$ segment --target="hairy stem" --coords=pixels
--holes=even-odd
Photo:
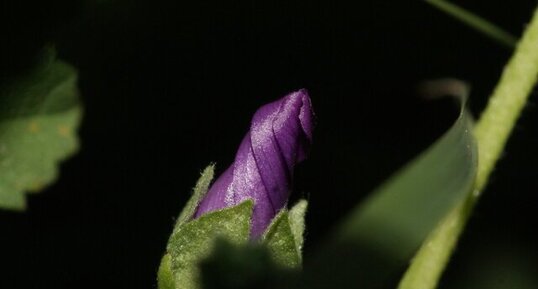
[[[442,273],[448,262],[460,235],[494,167],[501,154],[511,132],[538,78],[538,9],[537,9],[521,40],[517,45],[516,50],[506,66],[494,91],[474,130],[478,145],[479,159],[476,181],[473,190],[465,201],[453,209],[425,241],[415,256],[410,267],[399,284],[399,289],[431,289],[435,288]]]

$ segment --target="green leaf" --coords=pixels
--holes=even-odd
[[[214,245],[216,239],[221,238],[234,244],[240,244],[248,241],[250,233],[250,222],[253,205],[253,201],[249,200],[236,206],[206,214],[197,219],[182,224],[172,235],[167,247],[167,255],[163,258],[170,258],[169,262],[165,259],[162,263],[165,267],[159,268],[159,281],[160,289],[170,288],[170,276],[173,276],[174,288],[179,289],[188,289],[199,288],[199,274],[198,263],[210,254]]]
[[[475,140],[472,134],[472,123],[470,115],[465,108],[465,100],[461,98],[461,112],[455,124],[432,146],[377,189],[370,197],[351,213],[337,232],[336,236],[313,261],[306,276],[305,288],[373,288],[396,287],[395,280],[429,233],[447,213],[451,209],[461,202],[472,187],[476,175],[477,161],[477,152]]]
[[[289,214],[286,210],[282,210],[274,219],[265,233],[263,237],[263,242],[268,248],[275,262],[280,265],[285,267],[294,268],[300,266],[301,260],[300,253],[297,249],[298,246],[290,224]]]
[[[189,200],[186,204],[179,217],[176,223],[176,229],[187,221],[192,219],[200,202],[207,192],[210,184],[214,176],[215,165],[211,164],[205,168],[197,182],[193,190],[193,194]]]
[[[52,53],[48,53],[42,63],[36,68],[16,78],[8,79],[0,84],[0,207],[16,210],[23,210],[26,205],[24,193],[38,191],[51,183],[58,177],[58,163],[76,152],[78,148],[78,141],[75,133],[79,125],[81,117],[81,108],[76,85],[77,75],[73,67],[61,61],[55,59]]]

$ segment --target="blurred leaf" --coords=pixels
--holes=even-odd
[[[472,241],[462,245],[467,248],[453,259],[446,278],[439,285],[439,289],[462,288],[493,289],[534,289],[538,288],[538,253],[534,242],[529,242],[521,237],[517,232],[509,232],[509,234],[499,234],[499,231],[493,231],[479,236],[480,240],[474,243]]]
[[[477,163],[477,152],[475,140],[472,134],[472,123],[470,115],[465,108],[464,98],[460,98],[461,112],[455,124],[433,145],[380,187],[348,217],[338,231],[336,236],[306,268],[305,288],[395,288],[400,273],[431,230],[435,227],[451,208],[460,203],[470,190],[475,179]]]
[[[448,1],[442,0],[424,0],[428,3],[465,24],[486,36],[496,41],[500,44],[508,48],[514,48],[517,42],[517,38],[493,23],[467,10]]]
[[[167,248],[167,255],[164,256],[161,265],[158,276],[159,280],[160,289],[171,288],[181,289],[185,288],[188,289],[199,288],[199,279],[198,262],[209,255],[212,250],[215,240],[221,238],[232,243],[237,244],[245,243],[249,239],[250,231],[250,221],[252,212],[253,202],[249,200],[236,206],[218,211],[212,212],[202,216],[199,218],[180,225],[170,238]],[[174,284],[171,284],[170,279],[173,279]]]
[[[4,79],[0,85],[0,207],[17,210],[23,210],[26,204],[24,192],[37,192],[57,179],[58,171],[58,162],[73,154],[78,148],[78,141],[75,133],[79,125],[81,117],[81,109],[76,85],[77,75],[75,69],[69,65],[55,58],[53,53],[47,53],[46,57],[38,67],[16,78]]]
[[[203,289],[277,289],[293,288],[288,286],[296,271],[287,270],[274,263],[271,254],[266,247],[258,243],[248,243],[241,245],[234,245],[221,240],[216,245],[213,254],[201,263]]]

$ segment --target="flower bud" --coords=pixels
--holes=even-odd
[[[306,90],[302,89],[260,108],[253,117],[249,131],[243,139],[236,154],[234,163],[220,176],[210,188],[198,206],[194,218],[197,218],[209,212],[237,205],[250,198],[255,202],[251,222],[251,238],[257,238],[261,236],[277,213],[286,206],[290,192],[294,165],[306,158],[306,155],[312,141],[313,115],[310,99]]]

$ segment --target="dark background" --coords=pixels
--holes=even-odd
[[[303,196],[310,200],[306,254],[350,209],[394,171],[420,152],[447,129],[457,113],[450,101],[427,101],[416,96],[416,87],[422,80],[449,76],[464,79],[472,85],[471,110],[478,116],[511,51],[420,1],[204,1],[135,1],[119,0],[83,1],[0,1],[1,77],[16,75],[31,66],[43,44],[54,43],[60,57],[78,68],[80,88],[86,112],[81,131],[81,151],[62,165],[60,180],[41,194],[30,197],[27,213],[0,212],[0,288],[155,288],[155,274],[171,228],[202,168],[215,161],[221,171],[229,164],[256,108],[302,86],[310,91],[318,122],[310,159],[297,168],[294,199]],[[535,215],[538,206],[537,179],[538,113],[533,95],[481,202],[477,208],[440,288],[538,288],[538,251]],[[537,1],[456,1],[519,36]]]

